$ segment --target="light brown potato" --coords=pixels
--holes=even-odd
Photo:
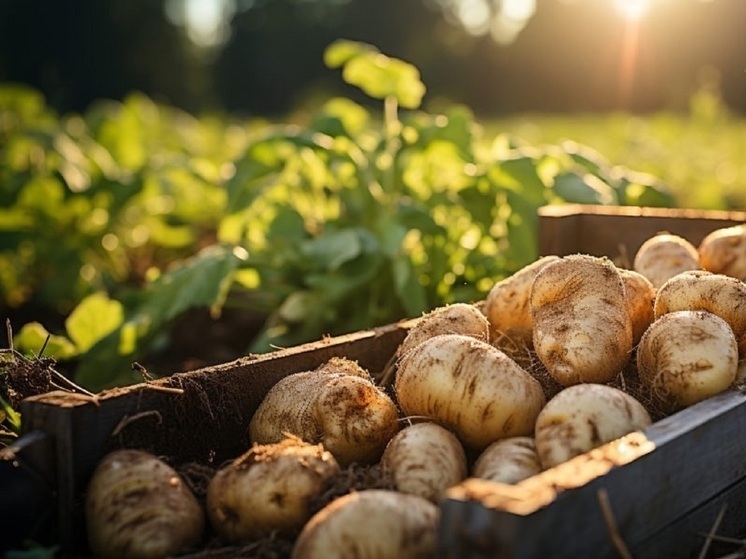
[[[735,381],[738,368],[738,354],[735,336],[725,320],[707,311],[675,311],[663,315],[654,322],[643,337],[638,348],[637,359],[638,374],[642,382],[651,389],[658,403],[670,412],[693,404],[728,389]]]
[[[472,469],[472,477],[509,484],[513,484],[537,474],[543,470],[536,448],[534,438],[530,436],[520,436],[500,440],[493,443],[484,450],[477,458]]]
[[[575,385],[564,389],[550,400],[537,418],[535,433],[536,449],[543,467],[550,468],[597,447],[637,430],[643,429],[651,424],[651,418],[644,406],[629,394],[608,385],[588,383]]]
[[[545,397],[540,383],[503,353],[488,343],[463,335],[445,334],[428,339],[404,355],[399,364],[395,384],[397,399],[406,416],[429,418],[454,432],[464,446],[481,450],[495,440],[511,436],[531,434],[536,416],[545,403]]]
[[[742,281],[746,281],[746,223],[736,226],[718,229],[707,235],[701,242],[698,247],[700,262],[702,268],[713,273],[722,274],[737,278]]]
[[[684,271],[700,269],[699,255],[696,247],[686,239],[680,236],[668,233],[660,233],[646,240],[639,248],[634,258],[633,269],[648,278],[656,289],[672,277]]]
[[[420,496],[434,502],[438,501],[447,489],[463,480],[467,473],[467,458],[462,444],[452,432],[435,423],[426,422],[412,424],[399,431],[389,443],[384,452],[381,462],[384,470],[392,479],[396,489],[404,493]]]
[[[532,340],[532,321],[529,302],[531,288],[535,277],[545,266],[560,259],[558,256],[550,255],[541,258],[517,271],[512,275],[495,283],[485,298],[483,311],[489,321],[491,341],[507,338],[514,341],[525,340]]]
[[[726,321],[735,334],[740,354],[746,354],[746,283],[732,277],[721,274],[716,274],[702,270],[684,272],[670,279],[657,291],[654,309],[656,319],[670,312],[681,310],[705,310],[717,315]]]
[[[329,362],[317,370],[292,374],[282,379],[271,388],[253,416],[249,428],[249,436],[252,443],[265,444],[280,442],[289,433],[313,444],[322,444],[343,467],[353,463],[367,464],[378,461],[386,445],[398,430],[398,409],[390,397],[368,379],[346,372],[350,365],[337,361],[341,368],[333,368]]]
[[[404,340],[397,349],[397,357],[401,357],[405,353],[423,341],[440,334],[459,334],[471,336],[484,341],[489,340],[489,324],[487,318],[475,305],[464,303],[456,303],[450,305],[439,307],[421,317],[409,331]]]
[[[312,517],[304,527],[294,545],[291,559],[347,559],[353,557],[357,559],[428,559],[435,556],[439,513],[437,505],[421,497],[389,490],[371,489],[348,494],[333,501]]]
[[[633,335],[633,345],[637,345],[645,331],[654,320],[654,303],[656,295],[656,289],[648,279],[640,273],[630,270],[620,268],[619,271],[625,286],[626,299],[632,325]]]
[[[201,540],[204,528],[204,514],[196,498],[174,469],[154,455],[138,450],[116,450],[105,456],[96,467],[88,485],[85,503],[85,514],[89,544],[95,557],[148,559],[177,555],[195,546]]]
[[[219,470],[209,484],[206,499],[207,512],[213,529],[225,540],[234,543],[247,543],[268,536],[276,531],[283,534],[291,534],[300,529],[311,516],[310,501],[321,493],[325,483],[340,472],[340,468],[333,456],[320,445],[311,445],[295,437],[289,437],[280,443],[265,445],[255,445],[247,452]]]
[[[541,270],[534,280],[530,301],[533,324],[533,345],[537,355],[551,376],[563,386],[590,382],[603,383],[611,381],[629,362],[633,345],[633,332],[624,283],[618,269],[610,260],[586,255],[571,255],[549,264]]]

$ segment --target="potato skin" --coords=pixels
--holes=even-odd
[[[204,514],[197,500],[174,469],[152,454],[137,450],[116,450],[105,456],[98,464],[88,485],[85,501],[85,513],[89,544],[95,557],[107,558],[157,558],[179,554],[200,542],[204,528]]]
[[[516,483],[541,472],[542,466],[536,448],[534,438],[530,436],[521,436],[498,440],[487,447],[475,460],[472,470],[473,477],[509,484]]]
[[[658,290],[654,306],[655,318],[659,318],[667,313],[679,310],[704,310],[717,315],[727,322],[735,334],[739,350],[742,354],[746,353],[746,284],[735,278],[721,274],[716,274],[702,270],[684,272],[672,278]]]
[[[663,285],[670,278],[684,271],[700,269],[699,254],[696,247],[685,238],[669,233],[660,233],[646,240],[639,248],[634,258],[633,269],[648,278],[656,289]]]
[[[478,339],[489,340],[489,323],[486,317],[475,305],[464,303],[456,303],[450,305],[439,307],[421,317],[409,331],[404,340],[397,349],[397,357],[399,357],[423,341],[436,335],[443,334],[460,334],[472,336]]]
[[[294,545],[291,559],[380,559],[384,558],[401,559],[428,559],[435,556],[439,513],[437,505],[421,497],[389,490],[370,489],[351,493],[336,499],[313,516],[304,527]]]
[[[597,447],[637,430],[645,428],[651,424],[651,418],[644,406],[630,395],[617,388],[602,384],[587,383],[574,385],[564,389],[549,401],[537,418],[535,432],[535,444],[543,468],[550,468]]]
[[[709,272],[727,275],[746,282],[746,223],[736,226],[718,229],[710,233],[700,242],[698,249],[701,267]]]
[[[588,382],[603,383],[611,381],[629,362],[633,345],[633,333],[631,319],[627,307],[625,286],[618,269],[610,260],[586,255],[571,255],[549,264],[538,273],[534,281],[530,301],[533,324],[533,344],[537,355],[551,376],[564,387]]]
[[[626,299],[632,325],[633,335],[633,345],[637,345],[642,336],[654,319],[654,306],[656,294],[656,290],[652,283],[643,275],[632,270],[620,268],[619,271],[625,286]]]
[[[295,437],[290,437],[279,443],[266,445],[255,445],[247,452],[216,472],[208,487],[206,501],[208,516],[215,531],[225,540],[234,543],[246,543],[270,535],[274,530],[288,535],[300,529],[311,516],[309,501],[322,491],[325,482],[339,473],[341,469],[333,456],[320,445],[311,445]]]
[[[462,444],[452,432],[433,422],[424,422],[407,426],[394,436],[387,446],[381,460],[384,470],[392,479],[397,490],[404,493],[420,496],[436,503],[442,496],[445,490],[463,480],[467,473],[467,458]]]
[[[657,403],[669,411],[674,411],[703,400],[729,388],[736,379],[738,368],[738,352],[735,336],[725,320],[707,311],[676,311],[663,315],[653,323],[641,340],[637,355],[637,368],[640,379],[652,391]]]
[[[471,337],[453,334],[445,334],[428,339],[406,354],[399,363],[395,384],[397,399],[405,415],[416,417],[427,417],[453,431],[465,447],[481,450],[495,440],[510,436],[531,434],[536,416],[545,403],[545,397],[540,383],[502,352],[489,344]]]
[[[490,329],[490,340],[494,341],[506,337],[515,340],[530,340],[532,331],[532,319],[530,309],[530,293],[535,277],[545,266],[558,260],[559,256],[549,255],[543,257],[520,269],[512,275],[497,282],[490,290],[485,298],[483,311],[489,321]]]
[[[288,432],[312,444],[320,443],[331,452],[342,468],[354,462],[362,464],[375,462],[379,459],[386,445],[398,430],[399,410],[389,396],[367,379],[344,371],[336,372],[326,364],[317,370],[292,374],[282,379],[271,388],[253,416],[249,426],[249,436],[252,443],[265,444],[280,442]]]

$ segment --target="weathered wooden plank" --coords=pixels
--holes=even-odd
[[[729,391],[664,419],[636,436],[634,449],[628,450],[631,461],[624,465],[623,438],[513,486],[470,480],[450,492],[443,504],[441,557],[533,559],[544,557],[618,557],[617,552],[607,530],[600,498],[603,493],[607,494],[620,537],[632,546],[648,541],[727,488],[741,481],[746,473],[746,446],[742,444],[742,434],[746,428],[746,396],[736,391]]]
[[[546,206],[539,209],[539,251],[541,255],[554,254],[561,256],[577,253],[584,253],[596,256],[607,256],[624,264],[631,262],[642,243],[658,232],[665,231],[679,235],[698,245],[707,234],[716,229],[746,222],[746,212],[655,208],[597,206],[590,205]]]

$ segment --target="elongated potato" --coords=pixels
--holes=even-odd
[[[726,321],[733,331],[737,341],[739,352],[746,355],[746,283],[732,277],[721,274],[716,274],[702,270],[681,273],[667,281],[657,292],[654,309],[656,319],[670,312],[681,310],[705,310],[717,315]]]
[[[445,334],[426,340],[405,355],[399,363],[395,386],[398,401],[404,413],[408,416],[429,418],[454,432],[465,446],[481,450],[495,440],[511,436],[531,434],[536,416],[545,403],[545,397],[540,383],[498,349],[487,343],[468,336]]]
[[[675,311],[666,314],[657,319],[645,333],[638,348],[637,359],[638,373],[642,382],[652,390],[657,402],[672,411],[688,406],[728,389],[736,379],[738,367],[738,353],[735,335],[725,320],[707,311]]]
[[[249,426],[249,436],[252,443],[265,444],[280,442],[289,433],[313,444],[322,444],[343,467],[355,462],[362,464],[371,463],[379,459],[386,445],[398,430],[398,409],[392,400],[368,378],[349,373],[348,368],[353,367],[348,360],[338,359],[323,365],[316,370],[292,374],[282,379],[271,388],[253,416]]]
[[[542,472],[542,466],[536,448],[534,438],[530,436],[520,436],[499,440],[491,444],[479,455],[474,463],[472,470],[473,477],[509,484],[513,484]]]
[[[390,476],[397,490],[405,493],[420,496],[436,503],[441,498],[445,490],[463,480],[467,473],[467,458],[462,444],[452,432],[435,423],[425,422],[407,426],[394,436],[385,449],[381,462],[385,472]]]
[[[718,229],[707,235],[701,242],[698,247],[700,263],[702,268],[713,273],[722,274],[746,281],[746,223],[736,226]]]
[[[247,543],[269,535],[274,532],[289,534],[301,529],[303,525],[311,516],[310,501],[321,493],[325,482],[339,473],[341,469],[333,456],[320,445],[311,445],[295,437],[289,437],[277,444],[255,445],[247,452],[219,470],[212,479],[208,487],[206,502],[209,519],[216,532],[227,541],[235,543]]]
[[[439,307],[421,317],[408,333],[404,340],[397,349],[397,357],[399,357],[423,341],[440,334],[459,334],[472,336],[485,341],[489,339],[489,323],[486,317],[475,305],[464,303],[457,303]]]
[[[625,286],[626,299],[632,325],[633,335],[633,345],[637,345],[645,331],[654,320],[654,305],[656,294],[656,290],[652,283],[643,275],[635,271],[620,268],[619,271]]]
[[[597,447],[637,430],[645,428],[651,424],[651,417],[643,405],[629,394],[608,385],[588,383],[575,385],[564,389],[551,399],[540,413],[536,421],[535,438],[536,449],[543,467],[550,468]]]
[[[533,324],[533,343],[536,353],[550,375],[563,386],[589,382],[604,383],[613,379],[629,361],[633,345],[633,332],[624,283],[617,268],[610,260],[586,255],[571,255],[549,264],[541,270],[534,280],[530,301]]]
[[[558,256],[550,255],[541,258],[519,270],[511,276],[497,282],[490,290],[485,299],[483,311],[489,321],[490,327],[491,341],[504,338],[530,341],[532,336],[532,319],[530,309],[530,293],[535,276],[547,265],[558,260]]]
[[[660,233],[646,240],[639,248],[634,258],[633,269],[648,278],[656,289],[663,285],[670,278],[684,271],[700,269],[699,254],[696,247],[685,238],[669,233]]]
[[[137,450],[116,450],[105,456],[97,466],[88,485],[85,504],[85,513],[89,544],[95,557],[147,559],[178,555],[196,545],[202,538],[204,527],[204,515],[196,498],[173,468],[152,454]]]
[[[304,527],[294,545],[292,559],[393,559],[428,559],[435,556],[439,510],[435,504],[421,497],[389,490],[371,489],[345,495],[336,499],[313,516]]]

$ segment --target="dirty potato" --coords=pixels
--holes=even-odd
[[[668,233],[660,233],[644,241],[638,250],[634,258],[633,269],[648,278],[656,289],[672,277],[684,271],[700,269],[699,254],[696,247],[686,239],[680,236]]]
[[[536,421],[535,438],[536,449],[543,468],[550,468],[597,447],[637,430],[643,429],[651,424],[651,418],[648,412],[640,402],[625,392],[607,385],[589,383],[575,385],[564,389],[551,399],[540,413]]]
[[[541,472],[542,468],[536,448],[534,438],[530,436],[520,436],[503,439],[495,442],[488,446],[477,458],[472,469],[472,477],[509,484],[513,484]]]
[[[633,346],[633,329],[627,302],[624,282],[617,268],[609,259],[583,255],[571,255],[549,264],[536,275],[531,292],[530,302],[533,324],[533,343],[535,352],[551,376],[563,386],[590,382],[603,383],[611,380],[628,364]]]
[[[633,345],[637,345],[645,331],[654,320],[654,303],[656,295],[656,291],[653,285],[646,277],[639,273],[634,271],[620,268],[619,271],[625,286],[626,299],[632,325],[633,337]]]
[[[746,281],[746,223],[736,226],[718,229],[707,235],[699,244],[698,249],[701,267],[706,270],[715,273],[722,274],[737,278],[742,281]]]

